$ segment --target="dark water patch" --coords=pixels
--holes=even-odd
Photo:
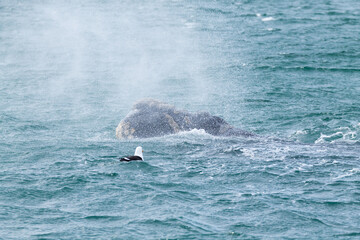
[[[75,163],[72,161],[58,161],[51,163],[51,168],[53,169],[70,170],[74,170],[76,167],[77,163]]]
[[[332,57],[330,58],[337,57],[356,57],[359,55],[356,52],[348,50],[338,50],[340,51],[322,52],[318,52],[314,54],[318,57],[325,58]],[[280,56],[285,58],[286,59],[292,59],[305,58],[309,56],[307,53],[299,52],[290,52],[286,53],[281,53]],[[269,59],[275,59],[278,57],[276,56],[272,57]]]
[[[230,15],[234,13],[230,11],[225,11],[218,8],[201,7],[200,7],[199,10],[204,11],[204,12],[213,14],[218,15],[218,14],[225,15]]]
[[[311,112],[313,113],[309,113],[303,116],[303,117],[308,118],[317,117],[321,117],[326,116],[326,118],[332,117],[335,116],[339,116],[339,117],[343,114],[336,114],[329,112]]]
[[[332,16],[341,16],[345,14],[344,12],[336,11],[330,11],[326,12],[327,15]]]
[[[336,201],[325,201],[320,204],[323,204],[330,207],[345,207],[349,206],[352,207],[352,206],[354,207],[358,206],[358,207],[360,206],[360,202],[348,202],[340,201],[342,202]]]
[[[248,215],[253,213],[257,213],[258,210],[265,212],[271,208],[271,203],[263,199],[264,194],[260,193],[252,194],[251,198],[239,198],[238,196],[234,195],[231,196],[230,199],[224,198],[220,196],[212,201],[211,205],[217,207],[214,209],[216,212],[216,216],[221,216],[226,218],[229,217],[234,216],[234,217],[243,215],[244,214]]]
[[[19,121],[19,119],[9,114],[3,113],[1,113],[0,116],[0,122],[5,123],[13,123]]]
[[[148,192],[152,193],[152,192],[157,189],[155,188],[148,183],[145,182],[133,181],[131,179],[127,181],[124,181],[116,182],[116,186],[126,191],[126,192],[130,192],[132,194],[142,194],[142,190],[144,192]]]
[[[90,177],[92,178],[96,177],[95,178],[103,179],[103,177],[114,178],[118,177],[119,175],[119,173],[113,172],[96,172],[98,173],[94,173],[90,174]]]
[[[339,57],[354,58],[358,58],[360,54],[360,53],[355,52],[351,50],[342,50],[340,51],[332,52],[316,53],[316,55],[322,58],[335,57]]]
[[[179,174],[180,177],[188,178],[199,177],[199,175],[203,173],[203,171],[201,170],[195,170],[189,171],[189,170],[184,173]]]
[[[311,199],[312,198],[294,200],[296,203],[300,204],[300,205],[311,209],[316,208],[318,212],[323,211],[328,212],[326,211],[331,211],[331,214],[346,215],[350,212],[354,211],[358,211],[360,208],[360,202],[354,202],[338,201],[320,200],[317,194],[317,198]]]
[[[149,184],[156,189],[163,190],[174,190],[185,189],[190,186],[186,186],[185,184],[179,183],[175,183],[170,181],[162,182],[157,181],[155,182],[150,182]]]
[[[180,152],[191,153],[205,147],[207,145],[200,143],[186,141],[182,141],[184,142],[178,143],[176,145],[172,147],[176,149]]]
[[[273,102],[272,100],[264,99],[244,99],[245,102],[256,103],[269,103]]]
[[[93,216],[88,216],[84,217],[85,220],[94,221],[106,221],[104,222],[111,221],[116,221],[123,220],[124,218],[120,216],[116,216],[100,215],[91,215]]]
[[[198,194],[187,191],[176,190],[174,191],[173,191],[169,194],[171,195],[177,199],[181,201],[188,201],[198,202],[203,200],[198,196]]]
[[[45,130],[49,130],[49,128],[43,125],[31,124],[28,124],[18,127],[18,130],[23,131],[36,131]]]
[[[282,24],[286,25],[301,24],[306,26],[307,25],[313,24],[317,24],[321,23],[321,20],[315,18],[309,17],[300,17],[296,18],[280,17],[281,18],[276,18],[276,21],[280,22]]]
[[[321,187],[325,185],[326,184],[322,181],[314,178],[315,179],[306,179],[304,182],[304,186],[306,189],[311,188],[312,192],[313,191],[321,189],[320,191],[322,191]]]
[[[329,187],[335,188],[342,189],[345,187],[349,187],[353,185],[354,183],[353,181],[339,180],[335,179],[335,180],[327,184],[325,184]]]
[[[16,202],[25,206],[29,206],[38,204],[59,197],[66,198],[68,194],[74,191],[75,190],[69,187],[62,187],[55,190],[46,190],[31,188],[22,188],[18,187],[20,188],[10,189],[4,189],[3,187],[3,192],[2,194],[4,198],[9,200],[12,199],[12,201]]]
[[[94,149],[98,149],[112,151],[113,149],[113,147],[111,146],[100,144],[89,144],[85,146],[73,146],[79,151],[89,151]]]
[[[52,174],[46,178],[45,179],[46,183],[45,184],[49,186],[63,185],[70,186],[83,185],[89,182],[89,174],[81,173],[83,172],[79,172],[75,174],[63,175],[52,176]]]
[[[0,182],[1,182],[3,186],[12,185],[12,186],[21,185],[32,185],[37,183],[39,179],[39,176],[35,174],[29,175],[15,175],[4,172],[5,173],[0,173]]]
[[[345,17],[337,19],[342,22],[340,23],[335,24],[335,26],[351,25],[355,25],[355,26],[359,24],[360,20],[359,22],[359,19],[350,17]]]
[[[118,160],[114,161],[116,166],[118,162],[119,163],[118,167],[122,170],[123,170],[127,171],[125,172],[138,171],[133,173],[137,174],[135,173],[154,174],[158,174],[164,171],[164,169],[160,167],[150,164],[152,163],[147,162],[146,157],[144,161],[137,161],[121,162]]]
[[[358,232],[351,232],[340,234],[333,235],[333,237],[341,237],[339,238],[346,237],[350,237],[350,239],[353,239],[355,237],[360,236],[360,231]]]
[[[242,222],[238,222],[238,223],[232,225],[232,226],[229,228],[238,230],[240,229],[244,230],[252,228],[256,227],[254,226],[256,225],[252,225],[246,224]]]
[[[320,219],[318,218],[313,217],[310,215],[306,215],[306,213],[302,212],[295,211],[289,210],[274,210],[267,215],[262,222],[265,221],[271,221],[270,226],[274,226],[276,228],[271,230],[271,231],[275,230],[276,231],[286,231],[289,226],[309,226],[309,223],[313,227],[321,227],[325,226],[326,228],[331,227],[331,226]],[[280,225],[276,226],[272,223],[279,221]]]
[[[289,195],[281,193],[272,193],[274,194],[270,194],[267,196],[276,200],[278,202],[277,200],[283,201],[287,201],[291,200],[291,197]]]
[[[354,73],[359,72],[360,70],[359,68],[350,68],[352,67],[346,68],[339,68],[319,67],[302,66],[292,67],[285,67],[273,66],[267,65],[269,66],[263,65],[265,66],[259,66],[255,67],[255,69],[262,70],[271,70],[275,71],[279,70],[292,71],[309,71],[328,72],[335,72]]]
[[[100,159],[119,159],[119,156],[113,155],[107,155],[103,156],[99,156]]]
[[[187,219],[183,217],[170,218],[152,219],[136,221],[130,222],[129,225],[134,225],[139,227],[137,228],[141,228],[147,226],[155,227],[158,231],[160,233],[171,228],[173,233],[168,233],[166,237],[168,239],[174,239],[180,236],[184,237],[185,236],[196,236],[199,234],[205,234],[205,235],[209,234],[213,234],[213,232],[207,229],[207,226],[193,220]]]
[[[57,238],[65,237],[66,235],[67,234],[56,232],[46,232],[48,233],[44,233],[34,234],[30,236],[34,237],[39,240],[47,240]]]

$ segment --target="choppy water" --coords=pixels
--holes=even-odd
[[[360,38],[360,2],[355,0],[239,1],[76,1],[2,1],[0,8],[0,239],[284,239],[360,239]],[[260,136],[248,138],[215,138],[199,130],[159,138],[125,141],[115,139],[115,128],[136,101],[147,97],[158,99],[190,111],[207,111],[222,117],[235,126],[254,132]],[[138,144],[144,148],[145,162],[119,163],[118,157],[132,153]]]

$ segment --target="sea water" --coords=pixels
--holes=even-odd
[[[360,237],[360,4],[358,0],[233,1],[170,1],[60,1],[42,0],[22,1],[0,0],[0,239],[355,239]],[[223,118],[232,125],[255,133],[257,137],[214,137],[200,129],[157,138],[125,140],[115,139],[115,128],[131,109],[133,103],[144,98],[154,98],[191,112],[206,111]],[[144,148],[144,162],[119,163],[119,157],[132,154],[138,145]]]

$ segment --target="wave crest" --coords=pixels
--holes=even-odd
[[[358,123],[357,127],[353,128],[349,127],[342,127],[335,129],[335,132],[331,133],[323,134],[325,133],[320,133],[320,137],[315,141],[315,144],[324,143],[328,142],[333,143],[343,142],[348,143],[355,143],[359,142],[358,133],[360,129],[360,125]]]

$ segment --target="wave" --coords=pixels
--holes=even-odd
[[[325,133],[320,133],[320,137],[316,140],[315,139],[315,144],[326,143],[326,142],[335,143],[343,142],[344,143],[359,143],[358,132],[360,129],[360,124],[357,125],[359,126],[355,128],[347,127],[340,127],[336,129],[335,128],[335,132],[324,134]]]
[[[341,179],[348,178],[355,176],[358,176],[360,173],[360,168],[353,168],[351,169],[346,171],[333,178],[335,180]]]
[[[334,123],[338,126],[331,126],[331,124],[327,124],[298,130],[294,131],[289,137],[291,140],[298,142],[313,143],[317,144],[332,143],[338,143],[355,144],[360,143],[360,123],[353,123],[349,122],[345,123],[343,122],[341,123]],[[341,124],[344,126],[339,126]]]

